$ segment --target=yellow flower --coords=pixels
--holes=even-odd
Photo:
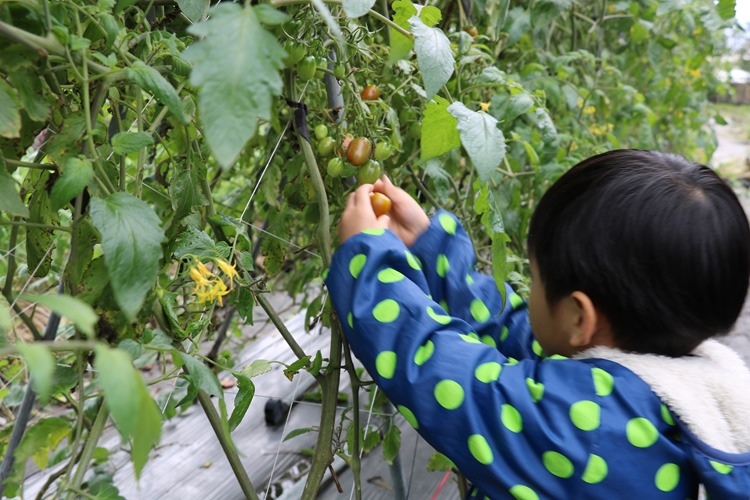
[[[592,106],[587,106],[581,111],[586,115],[591,115],[595,113],[596,113],[596,107]]]
[[[490,103],[488,102],[480,102],[480,107],[482,111],[487,112],[490,106]]]
[[[209,284],[209,280],[201,273],[197,267],[190,267],[189,273],[191,277],[197,286],[205,285]]]
[[[231,265],[227,262],[221,259],[216,259],[215,261],[218,266],[225,275],[229,278],[231,283],[235,277],[238,277],[238,274],[234,265]]]

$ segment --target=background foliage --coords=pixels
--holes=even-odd
[[[239,424],[254,394],[252,379],[268,362],[235,368],[228,359],[203,355],[200,346],[218,333],[214,314],[221,310],[251,324],[253,307],[258,303],[284,328],[264,296],[271,290],[300,296],[310,326],[319,320],[331,328],[331,352],[306,353],[285,335],[299,362],[288,368],[289,376],[306,369],[319,380],[323,396],[316,457],[304,494],[311,499],[333,455],[343,456],[355,470],[361,445],[357,411],[339,427],[334,414],[342,365],[356,392],[361,384],[319,284],[336,242],[332,235],[348,191],[384,172],[433,210],[441,206],[458,213],[475,242],[481,264],[499,280],[508,279],[523,292],[526,288],[524,237],[531,211],[544,189],[569,167],[589,155],[620,147],[659,148],[706,163],[715,146],[707,97],[720,86],[713,76],[725,44],[721,30],[733,22],[735,0],[437,0],[423,7],[408,0],[272,0],[266,3],[195,0],[21,0],[0,2],[0,325],[1,407],[6,423],[0,433],[5,495],[19,495],[28,459],[41,468],[66,462],[53,486],[60,492],[113,493],[106,477],[84,478],[90,463],[105,461],[95,445],[110,417],[130,447],[137,475],[160,438],[161,424],[197,399],[203,405],[247,497],[256,497],[231,442],[231,431]],[[165,377],[185,380],[185,397],[157,406],[133,363],[148,357],[165,361]],[[226,368],[238,379],[239,394],[229,415],[215,372]],[[375,159],[345,151],[352,137],[367,137],[375,147]],[[34,403],[65,408],[58,416],[27,418]],[[399,449],[397,435],[388,432],[383,441],[386,461]],[[333,435],[343,429],[348,441]]]

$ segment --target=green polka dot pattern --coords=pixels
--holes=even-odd
[[[414,363],[419,366],[423,365],[433,355],[434,351],[434,343],[429,340],[426,343],[418,348],[414,356]]]
[[[532,350],[536,355],[540,357],[544,355],[542,347],[540,343],[536,340],[535,339],[532,343]]]
[[[602,457],[592,454],[589,457],[586,467],[582,475],[582,480],[589,484],[597,484],[603,481],[606,477],[608,473],[608,467],[606,462]]]
[[[481,343],[479,339],[476,338],[475,333],[474,335],[468,334],[459,334],[459,335],[464,341],[468,343],[479,344]]]
[[[501,421],[506,428],[512,432],[517,433],[521,432],[523,428],[523,424],[521,415],[516,408],[509,404],[503,404],[501,411]]]
[[[434,390],[434,396],[439,405],[448,410],[453,410],[459,408],[463,402],[464,398],[464,391],[460,384],[452,380],[446,379],[437,383]]]
[[[482,335],[481,339],[482,343],[492,347],[497,347],[497,344],[494,338],[490,335]]]
[[[375,364],[377,373],[384,379],[389,379],[393,378],[396,368],[397,354],[392,351],[383,351],[376,356]]]
[[[538,403],[542,399],[544,392],[544,386],[541,382],[537,382],[530,378],[526,378],[526,384],[528,388],[533,401]]]
[[[493,461],[493,455],[492,450],[486,439],[481,435],[475,434],[468,437],[468,447],[470,452],[475,459],[482,464],[487,465],[491,464]]]
[[[679,482],[680,476],[680,469],[678,464],[668,463],[660,467],[657,472],[655,478],[655,484],[658,489],[663,492],[669,492],[675,489]]]
[[[516,485],[510,488],[509,493],[517,500],[538,500],[539,497],[535,491],[529,487],[525,485]]]
[[[439,304],[442,308],[447,314],[449,311],[448,304],[446,300],[444,299],[443,299],[439,301]]]
[[[600,409],[599,405],[592,401],[584,400],[572,404],[570,410],[570,418],[573,424],[579,429],[585,431],[591,431],[597,429],[600,424]]]
[[[508,298],[511,305],[513,309],[517,309],[519,307],[523,304],[523,299],[517,294],[513,293]]]
[[[352,312],[349,312],[347,315],[347,323],[351,329],[352,328],[354,327],[353,320],[353,316]]]
[[[474,299],[470,305],[470,312],[472,316],[477,322],[482,323],[487,322],[490,318],[490,311],[481,299]]]
[[[410,267],[415,270],[421,271],[422,267],[418,259],[410,251],[406,250],[405,253],[407,262]]]
[[[630,420],[626,427],[626,433],[628,441],[634,446],[641,448],[647,448],[654,444],[658,438],[658,431],[654,425],[649,421],[647,419],[638,417]]]
[[[721,474],[728,474],[733,470],[733,466],[715,461],[711,460],[709,460],[710,465],[718,472]]]
[[[359,275],[361,271],[364,267],[367,259],[366,255],[362,254],[358,254],[353,257],[350,261],[349,266],[349,270],[352,277],[356,279]]]
[[[669,425],[670,425],[674,426],[675,424],[674,418],[666,405],[662,404],[661,407],[661,416],[663,421]]]
[[[508,338],[509,333],[509,329],[505,326],[501,329],[500,341],[503,342]]]
[[[433,308],[428,306],[427,308],[427,312],[430,317],[439,324],[446,325],[451,322],[451,317],[447,315],[443,315],[436,312]]]
[[[438,219],[444,231],[449,234],[455,235],[457,228],[457,222],[453,218],[446,214],[441,214]]]
[[[381,236],[385,233],[385,229],[381,228],[370,228],[362,231],[363,235],[364,234],[375,236]]]
[[[488,383],[493,382],[498,380],[503,366],[496,362],[487,362],[477,366],[474,372],[476,379],[484,383]]]
[[[387,268],[380,271],[377,276],[378,280],[382,283],[393,283],[398,282],[404,279],[404,275],[396,270],[391,268]]]
[[[600,368],[594,367],[592,370],[592,375],[596,394],[599,396],[607,396],[612,393],[614,386],[614,380],[611,374]]]
[[[466,283],[469,285],[475,284],[474,283],[474,279],[471,274],[467,274],[465,278]]]
[[[551,474],[561,478],[568,478],[572,476],[574,472],[574,467],[572,462],[566,457],[560,453],[553,451],[548,451],[542,454],[542,460],[545,467]]]
[[[394,299],[385,299],[374,306],[372,313],[376,320],[382,323],[389,323],[394,321],[398,318],[400,311],[400,306]]]
[[[397,408],[398,410],[408,423],[415,429],[419,428],[418,422],[415,416],[411,410],[406,407],[402,405],[398,405]]]
[[[436,261],[436,272],[440,277],[445,278],[450,269],[450,264],[448,259],[445,254],[439,254]]]

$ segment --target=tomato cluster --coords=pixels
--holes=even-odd
[[[378,141],[374,148],[371,140],[364,136],[356,137],[346,133],[341,142],[340,148],[336,145],[336,140],[330,136],[328,127],[324,124],[320,123],[313,128],[314,135],[317,140],[316,148],[318,154],[323,158],[336,152],[335,156],[327,161],[326,174],[331,177],[339,177],[345,174],[347,162],[350,166],[356,167],[356,177],[359,184],[374,183],[382,173],[382,167],[381,162],[391,157],[394,152],[393,146],[388,141]]]

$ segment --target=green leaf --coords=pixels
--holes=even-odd
[[[542,137],[546,144],[555,145],[557,144],[558,134],[555,126],[547,111],[541,108],[536,108],[533,113],[528,116],[541,133]]]
[[[176,90],[157,70],[140,61],[136,61],[133,65],[125,70],[127,78],[143,89],[153,94],[157,100],[168,108],[171,113],[175,116],[183,123],[187,122],[181,102]]]
[[[67,436],[71,428],[71,422],[66,419],[59,417],[43,418],[31,427],[25,432],[22,440],[16,451],[16,460],[22,462],[31,457],[36,466],[41,469],[45,469],[49,462],[49,454],[54,451],[62,440]]]
[[[718,2],[716,5],[717,11],[722,19],[727,20],[736,17],[736,0],[718,0]]]
[[[509,266],[507,261],[508,245],[510,238],[505,232],[500,233],[494,233],[491,235],[492,245],[492,268],[494,281],[504,300],[505,292],[505,288],[504,284],[507,280],[507,276],[509,271]]]
[[[253,399],[255,392],[255,386],[250,378],[236,374],[238,391],[234,399],[234,407],[228,421],[229,429],[231,432],[240,424],[246,413]]]
[[[205,231],[201,231],[192,226],[188,226],[176,239],[173,253],[176,258],[182,258],[186,256],[194,256],[201,260],[208,260],[219,257],[217,258],[227,259],[230,249],[225,243],[221,242],[217,244]]]
[[[259,359],[253,361],[242,369],[242,373],[246,376],[250,378],[269,372],[272,368],[270,361]]]
[[[16,138],[20,136],[21,123],[21,119],[15,90],[2,79],[0,79],[0,136],[8,138]]]
[[[210,5],[210,0],[177,0],[177,4],[182,12],[191,22],[195,23],[201,20],[207,12]]]
[[[35,277],[45,277],[51,268],[52,258],[52,250],[55,246],[53,230],[45,226],[53,226],[59,219],[57,213],[51,209],[51,204],[48,192],[45,188],[50,176],[49,171],[41,171],[38,177],[34,175],[27,175],[27,180],[37,177],[33,183],[33,191],[28,203],[30,222],[41,225],[26,228],[26,246],[28,266]]]
[[[420,159],[424,161],[441,155],[461,145],[456,119],[447,109],[450,103],[445,99],[436,95],[431,102],[427,103],[424,110],[424,117],[422,121],[421,145],[421,152]]]
[[[207,204],[202,194],[200,186],[200,182],[194,169],[187,169],[178,172],[172,180],[168,188],[175,219],[178,220],[191,213],[193,207]]]
[[[201,361],[194,357],[188,354],[174,351],[184,363],[187,370],[187,378],[193,386],[209,395],[223,399],[224,395],[219,381],[215,374]]]
[[[154,140],[150,133],[143,132],[119,132],[113,136],[111,142],[114,152],[118,154],[126,154],[137,151],[154,143]]]
[[[31,384],[40,401],[46,401],[51,389],[53,376],[56,362],[54,357],[47,347],[38,344],[18,342],[16,346],[18,350],[26,362],[31,376]]]
[[[414,37],[414,48],[417,55],[417,61],[422,74],[427,100],[431,99],[449,80],[454,70],[454,60],[449,40],[439,28],[430,28],[417,16],[413,16],[409,21]]]
[[[37,304],[41,304],[58,314],[68,319],[82,332],[91,338],[94,336],[94,326],[98,320],[98,316],[91,306],[79,299],[68,295],[54,294],[46,295],[22,295],[23,299]]]
[[[490,110],[492,115],[499,120],[505,123],[509,123],[518,117],[532,109],[535,104],[533,99],[527,92],[508,96],[500,94],[496,94],[493,98]]]
[[[392,465],[399,452],[401,441],[401,432],[398,426],[394,425],[391,425],[385,435],[383,441],[383,448],[384,460],[390,465]]]
[[[455,468],[454,463],[444,455],[438,452],[434,452],[431,456],[428,461],[427,466],[427,471],[431,472],[438,471],[449,471]]]
[[[504,30],[508,33],[508,39],[506,43],[506,47],[509,47],[517,43],[523,35],[531,30],[531,20],[529,11],[526,10],[521,7],[515,7],[508,13],[507,20]]]
[[[283,84],[279,72],[284,66],[283,60],[286,54],[276,38],[262,26],[253,8],[247,7],[243,8],[236,4],[223,3],[211,8],[209,20],[190,26],[189,31],[202,39],[192,44],[184,53],[184,57],[195,65],[190,77],[190,83],[199,88],[198,105],[207,143],[220,165],[226,168],[232,165],[249,139],[255,136],[259,119],[270,120],[273,101],[281,92]]]
[[[28,218],[30,214],[28,209],[22,202],[16,187],[16,183],[4,166],[0,165],[0,212],[6,212],[15,215]],[[0,115],[2,112],[2,103],[0,103]]]
[[[26,112],[31,120],[38,122],[42,122],[48,119],[50,112],[49,106],[42,94],[42,87],[39,74],[36,74],[27,68],[10,74],[10,79],[17,92],[19,102],[21,106]]]
[[[419,13],[419,17],[427,27],[433,27],[437,25],[442,18],[442,12],[436,7],[429,5],[422,7]]]
[[[65,162],[62,169],[62,176],[57,179],[51,191],[50,198],[51,206],[52,210],[57,210],[63,207],[72,199],[79,195],[94,177],[93,167],[90,161],[85,158],[68,158]]]
[[[413,48],[414,42],[412,38],[406,36],[395,30],[390,30],[390,41],[389,62],[393,63],[405,57]],[[409,0],[397,0],[392,3],[393,13],[393,21],[399,26],[407,30],[410,30],[409,19],[417,14],[417,10],[413,3]]]
[[[1,335],[10,330],[12,326],[12,321],[10,313],[10,310],[3,301],[0,301],[0,335]],[[5,336],[0,339],[0,344],[5,340]]]
[[[447,110],[458,120],[458,128],[463,146],[466,150],[475,166],[482,182],[486,182],[497,175],[497,168],[505,155],[505,140],[502,131],[497,128],[497,120],[493,117],[486,113],[469,110],[463,103],[458,102],[450,105]]]
[[[283,373],[290,381],[294,379],[292,378],[302,369],[306,368],[310,362],[310,355],[301,358],[295,361],[286,368]]]
[[[315,431],[316,429],[312,427],[308,427],[306,428],[299,428],[292,431],[285,436],[282,440],[282,441],[286,441],[300,435]]]
[[[93,223],[102,236],[102,246],[115,298],[123,313],[130,321],[134,320],[154,282],[158,272],[159,261],[162,257],[161,243],[164,238],[159,219],[152,208],[144,202],[126,192],[118,192],[104,199],[95,198],[91,200],[90,212]]]
[[[355,18],[360,17],[368,13],[375,3],[375,0],[343,0],[342,5],[345,13],[348,18]]]
[[[144,384],[141,382],[138,393],[138,418],[136,424],[135,432],[132,438],[131,452],[136,478],[139,478],[151,450],[158,445],[161,436],[162,420],[162,415],[158,407],[149,394]]]

